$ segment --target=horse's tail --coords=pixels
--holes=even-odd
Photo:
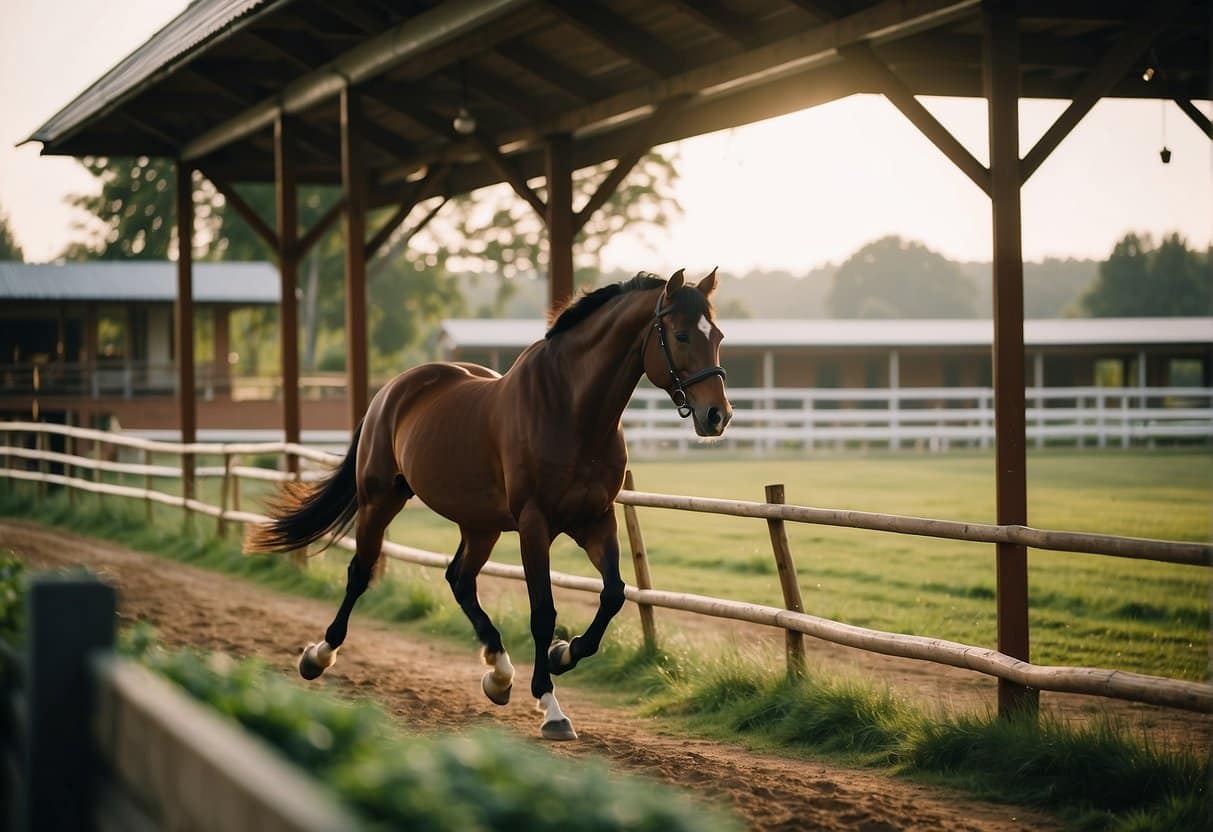
[[[354,430],[350,447],[344,459],[327,477],[312,484],[286,482],[278,498],[269,508],[270,521],[251,526],[244,542],[245,552],[278,552],[298,549],[329,534],[334,540],[344,535],[354,523],[357,510],[356,458],[362,425],[361,421]]]

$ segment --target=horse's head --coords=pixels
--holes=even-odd
[[[670,278],[660,296],[654,314],[652,337],[647,337],[644,361],[646,375],[653,384],[667,391],[683,416],[692,416],[696,434],[712,438],[723,433],[733,414],[725,389],[725,372],[719,365],[719,347],[724,335],[714,322],[710,299],[717,286],[716,269],[692,287],[685,283],[683,271],[679,270]]]

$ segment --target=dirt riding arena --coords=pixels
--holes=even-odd
[[[988,830],[1056,827],[1049,819],[1008,806],[973,801],[946,790],[915,785],[881,773],[846,769],[817,762],[750,753],[734,746],[668,736],[658,723],[622,709],[597,705],[588,692],[563,686],[560,695],[582,738],[578,742],[545,746],[557,754],[604,757],[615,770],[636,772],[677,784],[737,813],[751,829],[891,830],[896,829]],[[120,588],[120,615],[152,624],[163,642],[226,651],[236,656],[257,656],[295,679],[294,661],[305,641],[314,637],[331,617],[331,604],[283,595],[232,578],[115,546],[21,523],[0,522],[0,542],[34,567],[87,566]],[[538,717],[526,695],[516,695],[509,707],[496,709],[480,693],[481,668],[472,650],[461,650],[441,642],[403,634],[369,618],[355,616],[351,638],[336,666],[317,684],[375,698],[409,729],[451,732],[489,724],[537,742]],[[993,684],[926,665],[868,657],[880,674],[899,675],[897,688],[955,688],[960,702],[981,702]],[[1208,719],[1150,709],[1151,730],[1204,743],[1212,733]],[[529,686],[528,663],[520,662],[516,690],[525,694]],[[854,661],[853,651],[833,649],[826,661]],[[513,590],[489,585],[485,594]],[[1079,701],[1074,713],[1090,710]]]

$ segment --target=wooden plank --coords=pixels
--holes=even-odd
[[[194,210],[192,178],[193,166],[188,162],[179,159],[176,164],[176,209],[178,247],[176,296],[174,306],[174,327],[175,359],[178,371],[179,425],[183,444],[195,442],[197,418],[194,352],[193,272],[192,266],[194,225]],[[194,456],[184,452],[182,459],[183,474],[182,481],[183,494],[189,500],[194,496]]]
[[[639,589],[652,589],[652,581],[643,537],[635,506],[624,505],[625,525],[633,562],[636,584]],[[654,651],[657,646],[656,628],[652,605],[643,603],[637,605],[639,612],[645,646],[650,651]],[[624,489],[634,490],[633,474],[630,469],[625,472]]]
[[[360,822],[337,803],[325,786],[302,773],[261,740],[254,737],[137,664],[108,655],[93,661],[99,696],[95,739],[121,786],[140,795],[143,805],[156,807],[160,829],[221,829],[233,832],[333,832],[360,828]]]
[[[767,524],[786,609],[803,614],[804,607],[794,561],[791,551],[784,521],[777,519],[768,519]],[[788,675],[793,678],[804,678],[806,662],[803,634],[788,629],[785,633],[785,649]],[[766,502],[770,504],[783,504],[785,500],[785,490],[783,484],[770,484],[765,487]]]
[[[547,189],[546,220],[548,236],[549,318],[573,297],[573,261],[572,250],[575,233],[575,223],[572,207],[572,188],[571,137],[566,134],[549,136],[546,152],[546,169]]]
[[[298,442],[301,436],[301,419],[297,277],[298,194],[294,146],[294,123],[280,116],[275,122],[274,138],[275,160],[275,194],[278,258],[280,279],[279,320],[279,338],[282,381],[282,412],[284,436],[286,442]],[[288,465],[296,464],[288,455]]]
[[[993,316],[994,320],[993,363],[995,402],[995,478],[997,522],[1004,525],[1027,525],[1027,514],[1023,266],[1021,227],[1021,183],[1019,153],[1019,32],[1013,4],[998,2],[983,6],[983,29],[985,40],[985,77],[988,107],[993,238]],[[999,652],[1026,662],[1030,656],[1027,556],[1026,547],[1016,542],[996,543],[997,641]],[[1005,716],[1038,710],[1038,692],[1003,676],[999,682],[999,714]]]
[[[504,59],[550,85],[585,103],[591,102],[606,96],[609,92],[606,88],[594,81],[561,64],[521,41],[513,41],[498,45],[496,51]]]
[[[366,243],[367,176],[364,168],[361,137],[362,109],[357,91],[345,88],[341,94],[342,178],[346,207],[345,214],[345,302],[346,370],[351,429],[361,421],[369,400],[369,374],[367,322]]]
[[[548,6],[557,11],[567,20],[587,35],[621,56],[660,77],[674,74],[683,68],[683,62],[671,46],[665,44],[645,30],[599,4],[581,2],[577,0],[548,0]]]

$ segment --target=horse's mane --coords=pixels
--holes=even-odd
[[[666,281],[651,273],[641,272],[631,279],[618,283],[607,285],[592,291],[588,290],[564,308],[546,333],[545,338],[549,339],[572,328],[590,316],[612,299],[627,293],[657,288],[665,285]]]

